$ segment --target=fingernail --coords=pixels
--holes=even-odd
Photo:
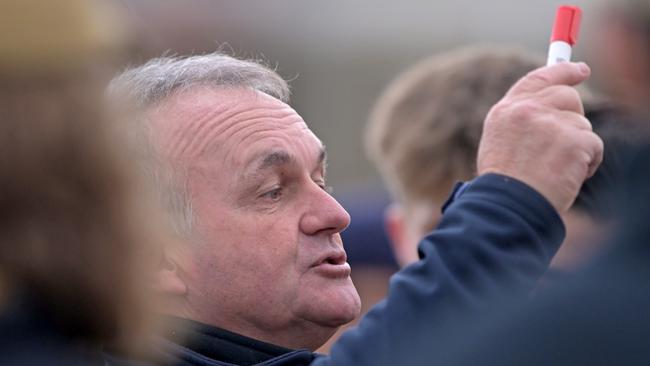
[[[588,74],[590,72],[590,68],[589,67],[586,63],[582,62],[579,62],[578,65],[579,71],[584,75]]]

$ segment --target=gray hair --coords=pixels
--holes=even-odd
[[[243,87],[259,91],[284,102],[288,102],[290,93],[288,84],[276,71],[266,66],[260,60],[242,60],[215,51],[215,53],[183,57],[173,56],[165,56],[153,59],[142,65],[128,69],[113,79],[108,88],[109,99],[115,102],[125,102],[140,115],[140,124],[133,129],[135,142],[144,156],[140,160],[146,174],[153,184],[161,198],[161,202],[170,216],[172,226],[175,232],[183,237],[191,235],[194,218],[192,212],[191,196],[188,190],[187,173],[182,167],[174,166],[169,162],[163,160],[153,141],[154,132],[143,122],[145,109],[161,102],[178,92],[196,86],[231,87]]]
[[[284,102],[288,102],[290,93],[287,82],[272,69],[266,66],[259,60],[241,60],[215,51],[209,54],[184,57],[166,56],[155,58],[140,66],[128,69],[113,79],[109,86],[109,93],[114,94],[118,89],[120,94],[127,95],[133,104],[139,107],[145,107],[158,103],[180,90],[199,85],[203,85],[219,87],[244,87],[259,91],[269,95]]]

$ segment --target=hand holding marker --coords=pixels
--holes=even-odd
[[[568,6],[564,5],[559,7],[557,11],[552,33],[547,62],[547,67],[560,62],[566,62],[570,61],[571,57],[572,46],[576,43],[582,15],[581,9],[576,6]]]

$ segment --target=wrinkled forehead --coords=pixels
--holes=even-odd
[[[290,136],[299,140],[308,140],[321,146],[319,141],[308,128],[302,118],[287,104],[261,92],[244,88],[215,88],[204,86],[197,86],[176,93],[168,99],[149,109],[146,114],[149,125],[161,148],[166,155],[183,159],[194,159],[210,153],[224,153],[230,149],[239,148],[248,143],[248,147],[253,148],[256,140],[262,139],[269,143],[278,138]]]
[[[226,108],[235,108],[252,104],[263,106],[290,107],[281,101],[264,93],[249,88],[241,87],[215,87],[207,85],[195,85],[190,87],[180,89],[154,107],[157,110],[164,110],[167,112],[189,114],[190,116],[208,113],[217,107]]]
[[[251,89],[239,87],[214,87],[198,85],[182,89],[147,109],[145,113],[150,123],[157,131],[168,130],[177,133],[181,131],[190,131],[199,125],[212,124],[217,124],[246,111],[251,109],[280,110],[293,110],[290,106],[266,94]]]

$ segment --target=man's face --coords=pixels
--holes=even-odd
[[[360,300],[350,278],[350,270],[339,233],[349,225],[349,214],[326,191],[324,146],[295,111],[287,105],[267,95],[244,89],[215,89],[196,87],[176,95],[150,112],[149,116],[158,134],[163,151],[173,162],[186,167],[194,217],[194,238],[178,260],[179,274],[187,286],[183,311],[185,316],[263,340],[291,347],[316,347],[338,327],[354,319],[360,311]]]

